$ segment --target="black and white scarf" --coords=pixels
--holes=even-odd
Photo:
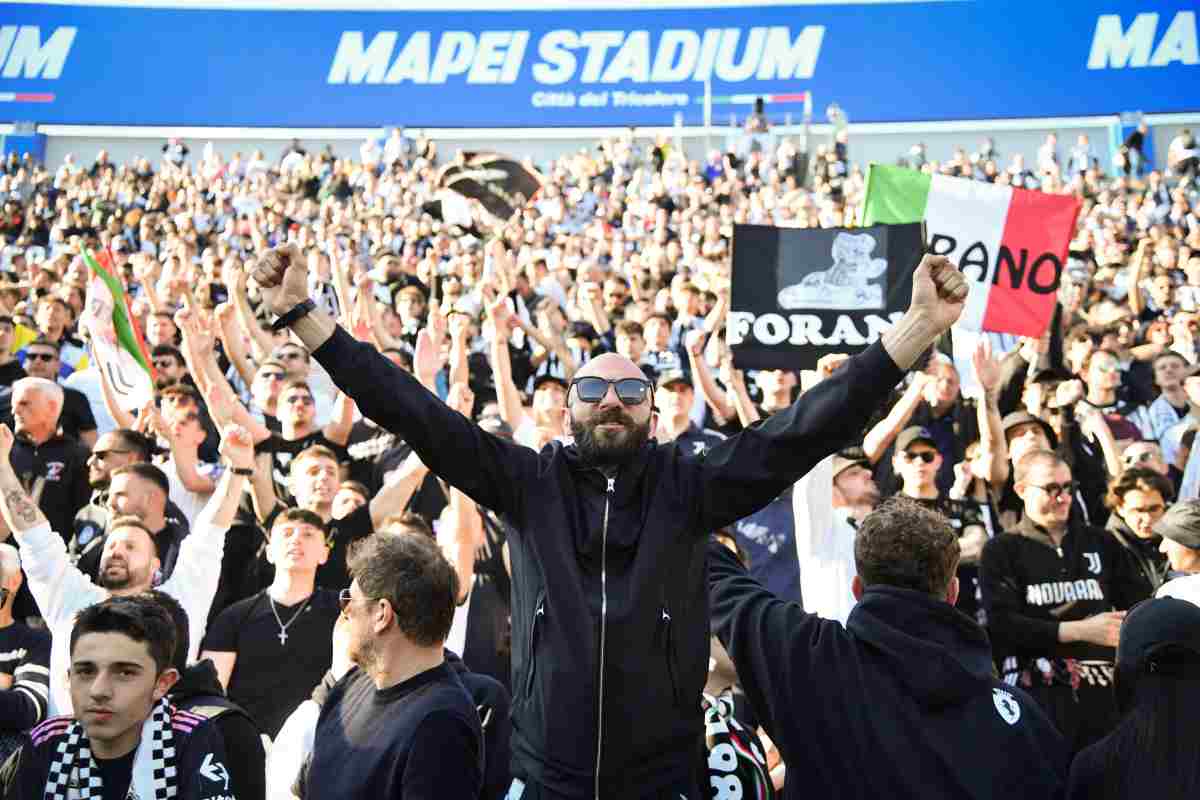
[[[148,797],[152,791],[154,800],[174,800],[178,793],[177,756],[172,726],[173,709],[164,698],[155,707],[151,715],[143,725],[142,735],[134,763],[130,789],[140,797]],[[58,746],[55,758],[50,767],[45,790],[45,800],[67,800],[74,795],[81,800],[99,800],[103,796],[101,775],[91,753],[88,739],[80,723],[76,720],[68,728],[65,737]]]

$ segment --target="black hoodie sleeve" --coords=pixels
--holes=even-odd
[[[260,733],[248,717],[237,713],[226,713],[214,720],[223,741],[231,787],[237,800],[264,800],[266,793],[266,757]]]
[[[751,577],[729,549],[715,540],[708,543],[708,581],[711,603],[713,632],[725,647],[737,671],[739,683],[786,762],[793,753],[798,757],[803,743],[793,722],[807,705],[806,688],[812,685],[814,656],[819,646],[828,647],[834,641],[847,639],[848,635],[840,624],[805,612],[798,604],[780,600]]]
[[[698,485],[695,490],[700,510],[699,529],[706,533],[727,526],[767,505],[827,456],[861,438],[869,418],[904,375],[878,341],[807,392],[787,408],[713,446],[698,464]]]
[[[431,471],[483,505],[517,519],[521,518],[519,506],[520,486],[532,481],[538,455],[530,449],[486,433],[423,387],[416,378],[391,362],[370,345],[355,340],[339,326],[328,340],[312,353],[326,370],[338,388],[354,400],[364,415],[409,444]]]

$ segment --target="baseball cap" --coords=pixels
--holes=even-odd
[[[533,391],[535,392],[543,385],[548,382],[553,382],[559,385],[566,391],[569,387],[567,381],[562,377],[547,373],[535,377],[533,385]]]
[[[1200,550],[1200,500],[1193,499],[1180,501],[1169,507],[1166,513],[1153,525],[1153,532],[1188,548]]]
[[[1119,708],[1126,710],[1132,705],[1138,678],[1148,675],[1161,676],[1200,677],[1200,606],[1188,601],[1172,597],[1150,599],[1135,606],[1127,615],[1122,623],[1116,661],[1117,673],[1116,687]]]
[[[919,426],[910,426],[902,431],[897,437],[895,446],[897,451],[906,451],[914,442],[922,441],[932,446],[936,447],[936,441],[929,429]]]
[[[693,387],[693,383],[690,377],[684,371],[672,369],[662,372],[658,377],[656,383],[656,388],[660,390],[666,388],[672,384],[679,383],[684,383],[689,387]]]
[[[841,473],[853,466],[861,466],[869,470],[871,466],[869,460],[861,447],[846,448],[832,456],[832,478],[836,479]]]
[[[1011,430],[1020,425],[1031,423],[1039,425],[1046,436],[1051,448],[1057,446],[1057,438],[1051,426],[1044,420],[1026,411],[1014,411],[1004,417],[1002,421],[1002,427],[1006,438]]]

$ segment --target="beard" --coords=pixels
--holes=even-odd
[[[580,422],[571,414],[570,428],[576,446],[582,460],[588,464],[598,466],[611,466],[623,464],[631,459],[650,438],[650,419],[639,425],[620,407],[615,407],[605,412],[596,414],[586,422]],[[597,430],[600,426],[608,423],[620,423],[625,428],[617,433]]]
[[[125,589],[134,584],[134,574],[129,568],[127,564],[118,564],[116,570],[110,570],[110,563],[103,563],[98,576],[98,582],[101,587],[111,591]]]
[[[373,669],[379,661],[379,649],[374,639],[365,637],[360,643],[351,642],[349,650],[350,661],[360,667],[364,673],[371,674]]]

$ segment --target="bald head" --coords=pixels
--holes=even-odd
[[[593,376],[600,377],[612,380],[631,377],[645,380],[648,376],[632,360],[616,353],[605,353],[589,360],[575,374],[575,378]]]
[[[583,394],[600,398],[592,402],[581,399],[578,384],[570,391],[566,411],[569,427],[580,456],[586,462],[599,466],[616,466],[633,459],[649,439],[656,421],[652,406],[652,390],[633,392],[632,397],[641,396],[639,401],[626,404],[618,394],[615,382],[631,379],[648,384],[647,376],[632,360],[618,354],[607,353],[590,360],[573,376],[576,383],[592,378],[610,382],[607,387],[588,387]]]

